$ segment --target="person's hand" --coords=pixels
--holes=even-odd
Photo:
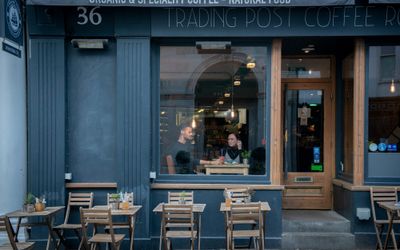
[[[216,160],[211,161],[211,165],[220,165],[221,163],[222,162],[218,159]]]
[[[238,140],[237,142],[237,146],[240,151],[242,148],[242,144],[241,140]]]

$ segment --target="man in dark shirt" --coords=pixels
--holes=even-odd
[[[171,148],[166,158],[167,159],[168,171],[169,174],[191,174],[195,173],[195,168],[200,164],[220,164],[220,160],[212,161],[196,159],[192,157],[193,151],[193,145],[191,142],[193,139],[193,130],[191,126],[187,125],[182,125],[181,128],[179,137],[176,143]]]

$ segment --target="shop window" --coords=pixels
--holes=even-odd
[[[399,149],[400,143],[400,50],[400,46],[369,46],[368,89],[368,143],[369,159],[368,173],[369,177],[392,177],[398,174],[398,163],[400,159]]]
[[[399,148],[400,134],[400,91],[399,87],[400,73],[400,46],[396,47],[390,46],[372,46],[370,50],[369,84],[368,88],[369,97],[368,118],[368,134],[369,148],[370,152],[378,152],[391,153],[398,152]],[[386,54],[390,51],[392,55]]]
[[[232,47],[230,42],[199,42],[192,46],[160,46],[160,174],[215,175],[265,175],[266,140],[265,135],[265,93],[266,79],[265,65],[267,54],[267,47]]]

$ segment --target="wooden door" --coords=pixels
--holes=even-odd
[[[284,149],[283,182],[285,186],[283,197],[283,208],[288,209],[332,209],[332,176],[334,165],[334,150],[333,146],[334,126],[334,120],[333,97],[330,83],[309,83],[303,81],[285,84],[284,113],[284,136],[285,140]]]

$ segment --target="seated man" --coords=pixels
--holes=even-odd
[[[196,166],[204,164],[220,164],[220,160],[212,161],[197,159],[193,158],[192,155],[194,150],[191,142],[193,139],[193,128],[189,125],[185,124],[181,126],[180,133],[179,137],[176,143],[170,148],[169,152],[166,157],[168,169],[168,174],[194,174]]]

